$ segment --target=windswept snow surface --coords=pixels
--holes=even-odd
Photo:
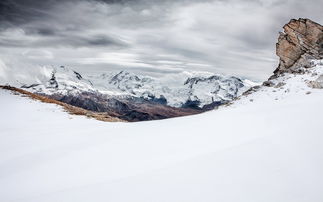
[[[55,105],[41,103],[0,90],[0,110],[1,114],[0,131],[0,201],[49,202],[93,201],[98,202],[117,201],[156,202],[181,202],[213,201],[229,202],[261,202],[293,202],[302,201],[323,202],[323,137],[322,116],[323,90],[306,87],[306,79],[315,80],[322,72],[322,66],[318,65],[317,74],[299,75],[288,75],[276,81],[287,83],[279,88],[263,87],[257,92],[242,98],[230,106],[198,115],[159,121],[132,123],[105,123],[79,116],[68,115]]]

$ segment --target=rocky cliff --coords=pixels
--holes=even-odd
[[[285,72],[295,73],[296,72],[300,72],[302,67],[306,68],[310,67],[310,59],[323,59],[323,26],[308,19],[303,19],[301,18],[297,20],[293,19],[287,24],[283,28],[285,32],[281,32],[278,41],[276,45],[276,53],[280,60],[278,68],[274,71],[275,75],[278,75]]]

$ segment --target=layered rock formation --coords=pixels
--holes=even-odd
[[[285,72],[299,72],[301,67],[310,67],[309,61],[312,59],[323,59],[323,26],[308,19],[303,19],[301,18],[297,20],[293,19],[287,24],[283,28],[284,32],[280,33],[279,39],[276,45],[276,53],[280,58],[280,62],[278,67],[275,71],[275,76]]]

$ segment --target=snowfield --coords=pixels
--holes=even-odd
[[[0,201],[49,202],[93,201],[98,202],[117,201],[130,202],[181,202],[213,201],[230,202],[281,202],[319,202],[323,201],[323,127],[322,123],[323,105],[323,90],[309,88],[306,83],[319,77],[323,70],[322,61],[306,75],[287,75],[276,80],[276,84],[284,82],[284,86],[270,87],[262,87],[256,92],[237,101],[232,105],[202,114],[193,116],[157,121],[130,123],[107,123],[68,114],[56,105],[41,103],[28,98],[15,95],[8,91],[0,90]]]

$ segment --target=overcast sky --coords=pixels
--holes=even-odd
[[[69,66],[82,72],[115,71],[124,69],[156,76],[187,71],[206,71],[239,76],[256,80],[262,80],[267,78],[278,64],[278,59],[275,55],[275,44],[281,27],[292,18],[309,18],[323,25],[323,17],[322,12],[323,4],[322,0],[223,0],[90,0],[0,0],[0,63],[8,68],[30,68],[41,65]]]

